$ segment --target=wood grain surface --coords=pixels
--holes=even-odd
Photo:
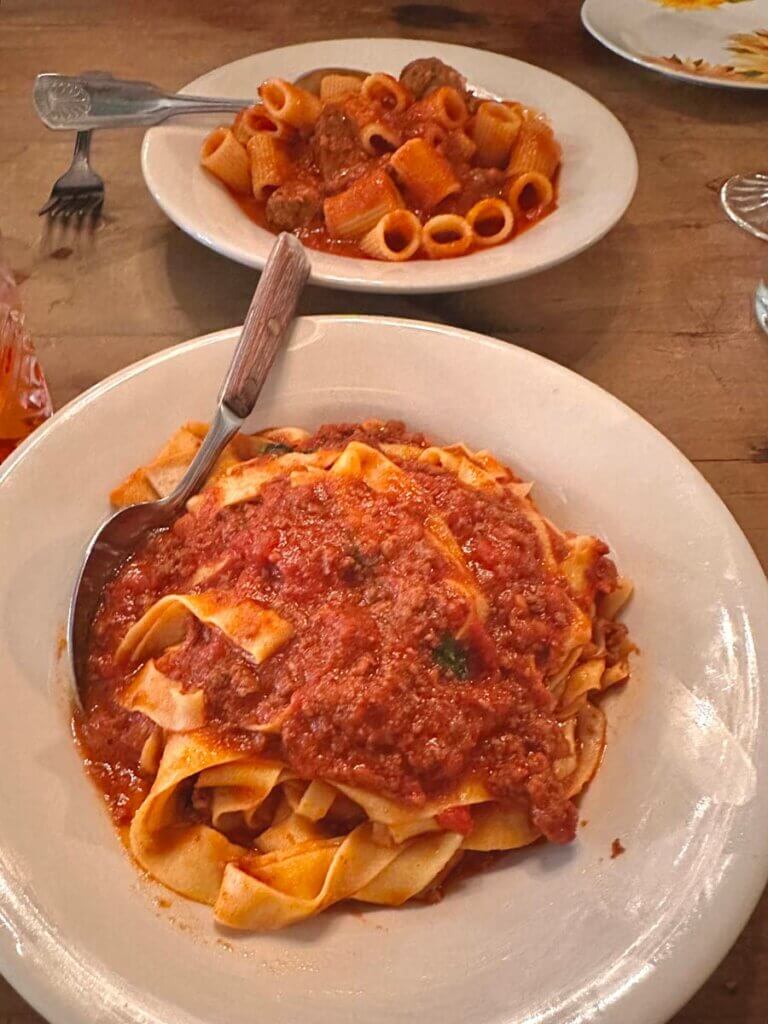
[[[541,65],[588,90],[622,118],[641,159],[639,192],[623,222],[589,252],[536,278],[462,294],[408,298],[358,295],[312,287],[303,297],[301,311],[391,314],[446,322],[506,339],[571,367],[628,403],[680,447],[717,490],[746,533],[765,567],[768,561],[768,340],[753,320],[752,298],[758,277],[768,274],[768,246],[739,231],[721,214],[716,191],[730,174],[768,168],[768,95],[691,86],[631,66],[600,47],[582,30],[576,0],[455,0],[448,4],[379,4],[366,0],[261,0],[4,0],[0,6],[0,244],[23,283],[22,295],[57,406],[126,364],[181,340],[241,322],[254,287],[254,272],[216,256],[173,228],[149,197],[139,171],[140,130],[106,132],[93,138],[92,162],[108,183],[105,219],[97,231],[84,237],[47,225],[35,216],[53,181],[69,164],[73,141],[69,135],[49,133],[34,119],[30,99],[33,78],[41,69],[71,73],[98,68],[176,88],[213,67],[255,51],[302,41],[368,35],[428,38],[494,50]],[[732,952],[699,993],[674,1017],[674,1024],[765,1024],[768,1020],[768,901],[764,898]],[[30,1024],[41,1019],[6,985],[0,981],[0,1024]]]

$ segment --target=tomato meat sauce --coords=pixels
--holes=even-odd
[[[143,715],[124,711],[118,700],[133,671],[115,658],[127,629],[163,595],[213,589],[264,602],[293,624],[294,637],[258,667],[220,631],[192,619],[182,642],[156,658],[157,667],[187,690],[204,690],[209,727],[246,749],[282,759],[303,779],[322,778],[365,788],[414,806],[448,793],[469,776],[482,779],[494,799],[528,807],[533,823],[550,839],[563,843],[575,835],[576,810],[554,773],[554,762],[567,752],[545,679],[567,646],[573,606],[565,581],[545,568],[535,528],[513,496],[488,495],[465,486],[443,468],[400,461],[416,485],[408,495],[380,494],[359,481],[329,476],[297,487],[282,476],[265,485],[254,500],[220,509],[214,487],[192,513],[184,513],[170,529],[151,535],[108,585],[93,624],[79,735],[89,766],[119,823],[128,822],[149,788],[140,771],[140,753],[153,725]],[[454,585],[455,567],[432,541],[424,525],[426,513],[436,509],[449,526],[489,607],[488,616],[457,637],[470,615],[470,598]],[[376,447],[386,441],[426,446],[427,439],[393,423],[372,431],[351,423],[326,425],[298,447],[304,451],[343,445],[354,438]],[[471,828],[471,812],[459,807],[442,812],[444,825],[466,834]],[[279,722],[280,734],[267,736],[253,729],[269,722]]]

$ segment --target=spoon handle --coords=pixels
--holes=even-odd
[[[243,421],[253,409],[286,332],[294,317],[299,297],[309,275],[310,265],[303,246],[294,235],[281,233],[274,244],[245,319],[242,333],[221,390],[219,401],[224,404]]]
[[[299,297],[309,274],[310,265],[302,245],[295,236],[283,232],[275,241],[246,316],[243,328],[219,395],[217,412],[214,421],[194,459],[174,492],[163,501],[166,506],[179,510],[204,484],[222,451],[239,429],[254,407],[279,349],[293,320]]]
[[[195,96],[168,93],[149,82],[119,79],[103,73],[87,73],[77,76],[44,73],[37,76],[33,90],[33,101],[37,114],[48,128],[56,130],[87,130],[138,125],[154,125],[181,114],[224,112],[234,112],[250,104],[250,100]]]

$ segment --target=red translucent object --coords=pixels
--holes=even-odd
[[[46,381],[37,357],[31,337],[26,329],[18,292],[13,276],[7,268],[0,264],[0,462],[10,454],[20,442],[52,414],[52,405]]]

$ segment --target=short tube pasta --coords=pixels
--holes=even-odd
[[[281,79],[274,78],[264,82],[259,89],[260,95],[269,115],[277,121],[285,123],[297,129],[308,129],[315,123],[320,114],[322,107],[320,99],[307,91]]]
[[[531,171],[519,175],[512,181],[507,193],[507,200],[516,220],[534,219],[552,204],[554,197],[554,188],[549,178],[537,171]]]
[[[245,148],[237,139],[231,129],[220,127],[208,135],[202,147],[201,164],[232,190],[239,194],[249,194],[251,190],[250,160]]]
[[[335,74],[324,75],[320,83],[320,99],[321,103],[337,102],[361,92],[362,80],[355,75]]]
[[[475,143],[466,133],[463,129],[457,129],[448,133],[437,148],[453,162],[470,163],[475,155],[477,148]]]
[[[501,103],[485,102],[480,105],[474,120],[473,134],[477,149],[477,164],[483,167],[505,167],[523,122],[520,113],[512,107]]]
[[[376,73],[365,78],[362,83],[361,92],[364,97],[372,102],[377,104],[387,111],[398,113],[404,110],[408,105],[411,98],[408,92],[403,85],[390,75],[382,73]]]
[[[469,117],[469,113],[464,99],[457,90],[449,86],[444,86],[437,89],[415,105],[424,116],[435,121],[447,130],[459,129],[465,125]]]
[[[473,232],[466,218],[455,214],[442,214],[431,218],[424,225],[422,229],[422,247],[428,257],[432,259],[439,259],[460,256],[467,252],[473,241]]]
[[[325,200],[323,206],[325,221],[329,235],[334,238],[358,238],[366,234],[376,226],[382,217],[394,210],[403,208],[405,204],[397,188],[385,170],[381,169],[373,173],[361,178],[346,190]]]
[[[247,149],[250,160],[251,185],[254,197],[265,202],[270,194],[286,181],[290,168],[290,163],[283,143],[268,132],[257,132],[249,140]]]
[[[292,131],[286,124],[275,121],[268,113],[262,104],[257,104],[240,111],[237,115],[233,124],[232,129],[239,142],[243,145],[247,145],[248,140],[257,132],[267,132],[279,137],[284,137]]]
[[[390,164],[399,180],[417,207],[426,210],[431,210],[447,197],[460,191],[461,185],[450,164],[444,156],[422,139],[414,138],[405,143],[391,157]]]
[[[372,156],[380,156],[386,153],[395,151],[401,145],[401,138],[400,133],[382,122],[374,121],[364,126],[360,131],[360,138],[364,150]]]
[[[514,217],[510,206],[500,198],[490,197],[479,201],[467,212],[466,219],[472,230],[474,243],[479,246],[486,247],[496,245],[506,240],[510,235],[514,226]]]
[[[404,208],[387,213],[360,241],[361,248],[372,258],[396,262],[408,260],[416,253],[421,243],[422,227],[416,215]]]
[[[552,128],[539,116],[523,120],[507,168],[508,174],[513,175],[531,172],[536,172],[551,180],[560,162],[561,156],[561,148],[554,136]]]

